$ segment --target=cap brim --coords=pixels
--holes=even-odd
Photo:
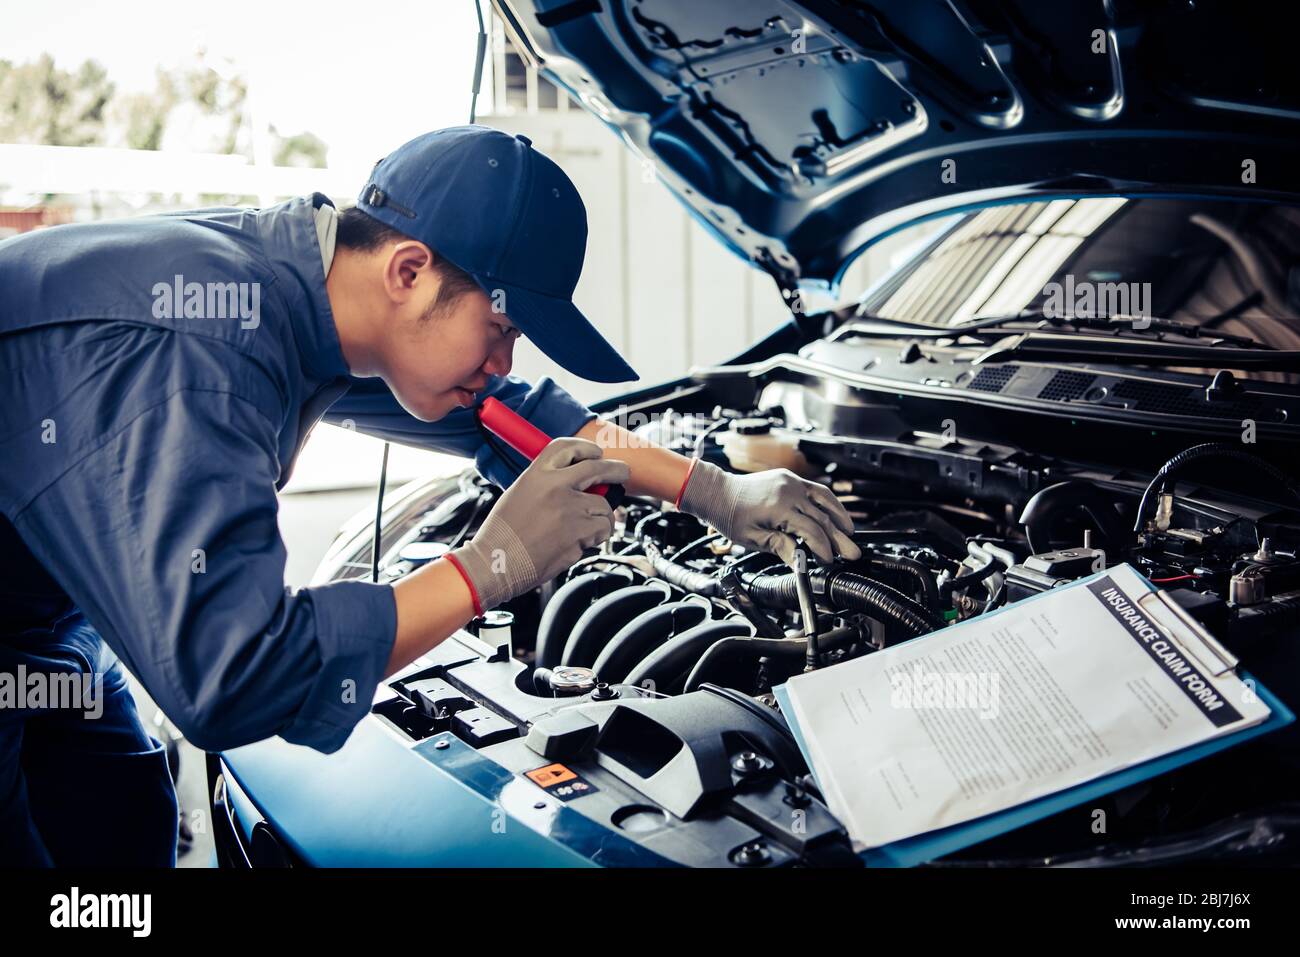
[[[491,298],[496,290],[504,291],[504,311],[511,321],[549,358],[565,369],[591,381],[613,383],[639,380],[638,375],[571,301],[548,296],[490,278],[475,275],[477,282]]]

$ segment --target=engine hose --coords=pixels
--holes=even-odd
[[[944,583],[940,590],[946,602],[950,602],[953,593],[964,590],[970,586],[984,581],[1001,571],[1003,567],[997,559],[991,555],[987,555],[987,562],[982,566],[966,575],[954,578]]]
[[[646,541],[643,545],[646,557],[659,577],[685,591],[699,594],[709,597],[722,597],[724,593],[720,580],[711,574],[696,571],[664,557],[652,543]]]
[[[1157,472],[1144,491],[1138,506],[1133,529],[1134,533],[1141,533],[1145,514],[1153,492],[1158,486],[1162,489],[1172,489],[1179,473],[1194,461],[1209,457],[1225,458],[1251,465],[1283,486],[1300,501],[1300,491],[1292,479],[1271,463],[1261,457],[1224,443],[1204,443],[1184,450],[1171,457]]]
[[[706,682],[732,687],[746,686],[751,677],[748,673],[752,668],[756,676],[761,658],[775,659],[783,673],[797,673],[803,669],[807,644],[804,638],[767,639],[747,636],[735,636],[720,639],[711,644],[688,674],[683,685],[683,693],[693,692]],[[828,648],[851,644],[858,636],[857,628],[842,628],[826,633],[823,647]]]
[[[924,598],[923,604],[931,609],[940,607],[940,593],[932,573],[920,562],[906,557],[883,554],[872,554],[867,557],[872,567],[908,576],[914,579]]]
[[[676,550],[673,555],[673,560],[679,564],[684,563],[686,555],[706,545],[722,539],[722,534],[715,531],[706,534],[692,541]]]
[[[1127,530],[1111,498],[1094,484],[1077,480],[1068,480],[1051,485],[1036,492],[1025,505],[1018,520],[1023,527],[1031,551],[1035,554],[1050,551],[1052,547],[1052,532],[1064,518],[1082,512],[1102,536],[1098,546],[1110,552],[1121,549],[1128,536]]]
[[[663,516],[664,512],[661,510],[655,510],[641,518],[633,528],[632,533],[632,539],[639,541],[644,541],[644,529],[650,522]]]
[[[821,568],[811,572],[816,594],[825,594],[830,606],[851,609],[884,619],[897,625],[911,637],[929,633],[943,627],[943,622],[931,611],[893,587],[852,572],[839,570],[828,573]],[[790,609],[799,608],[795,574],[756,577],[747,582],[750,596],[760,605]]]
[[[839,572],[828,575],[827,592],[832,606],[856,607],[863,611],[874,609],[884,613],[913,635],[925,634],[943,628],[945,623],[940,616],[889,585],[849,572]]]
[[[801,661],[805,653],[807,643],[802,639],[767,639],[736,636],[719,639],[707,649],[690,672],[683,685],[683,693],[688,694],[697,690],[701,684],[707,682],[721,670],[739,663],[752,661],[756,664],[761,657],[783,657],[792,662]],[[723,685],[732,685],[737,682],[727,681],[723,675]]]
[[[735,562],[720,578],[721,588],[724,596],[723,600],[742,615],[752,625],[757,636],[765,638],[784,638],[784,632],[777,622],[761,610],[749,595],[741,576],[740,562]]]
[[[980,539],[974,539],[967,542],[968,554],[981,559],[991,556],[1005,567],[1009,568],[1019,563],[1022,559],[1017,554],[1004,545],[1000,545],[993,541]]]

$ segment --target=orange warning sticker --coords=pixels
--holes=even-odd
[[[555,763],[526,772],[526,776],[535,783],[544,788],[548,788],[578,778],[577,774],[562,764]]]

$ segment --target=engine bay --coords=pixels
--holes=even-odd
[[[620,407],[616,420],[661,444],[742,472],[783,466],[828,485],[853,517],[862,559],[823,567],[811,559],[797,568],[738,545],[664,503],[630,496],[617,511],[614,536],[551,582],[488,613],[382,686],[371,715],[434,761],[485,761],[619,837],[603,853],[699,866],[857,864],[845,832],[828,811],[771,690],[797,674],[869,654],[1128,562],[1201,623],[1283,698],[1296,686],[1293,643],[1300,617],[1300,492],[1291,478],[1251,446],[1078,418],[1069,440],[1078,458],[1061,457],[1062,432],[1033,422],[1037,447],[1007,443],[1016,432],[990,420],[1002,442],[984,441],[977,426],[990,412],[939,420],[934,432],[897,427],[918,417],[905,395],[849,389],[788,356],[764,366],[709,369],[642,404]],[[1286,852],[1286,830],[1297,822],[1295,737],[1289,729],[1108,796],[1109,833],[1093,833],[1084,807],[1055,815],[935,862],[939,866],[1148,863]],[[379,559],[380,580],[398,580],[471,536],[500,493],[473,471],[425,488],[394,506]],[[333,558],[333,577],[354,576],[370,543],[363,534]],[[1143,438],[1149,468],[1113,464]]]

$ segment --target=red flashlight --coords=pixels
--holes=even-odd
[[[530,461],[534,460],[550,442],[552,438],[495,398],[490,397],[485,399],[477,411],[478,419],[484,428],[496,435],[512,448]],[[622,485],[601,483],[589,487],[584,491],[605,497],[615,509],[622,502],[625,491]]]

